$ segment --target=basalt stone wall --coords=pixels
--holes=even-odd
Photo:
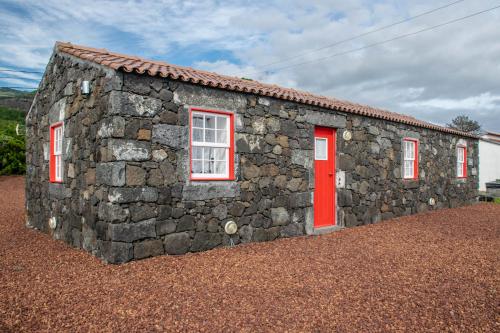
[[[314,187],[313,152],[314,125],[337,127],[337,170],[345,174],[346,186],[337,190],[339,226],[350,226],[371,223],[397,216],[444,207],[452,207],[475,200],[477,184],[477,142],[442,133],[364,117],[354,116],[277,100],[230,92],[134,74],[124,74],[122,90],[112,92],[107,113],[103,121],[107,138],[100,139],[101,149],[96,178],[108,186],[108,195],[99,204],[98,238],[111,249],[110,261],[127,261],[165,253],[178,254],[205,250],[230,243],[223,231],[224,224],[229,220],[237,221],[239,232],[232,238],[235,243],[257,241],[314,233],[312,204]],[[189,180],[189,111],[190,106],[234,112],[235,118],[235,168],[237,180],[205,182]],[[420,178],[416,181],[403,180],[401,176],[401,144],[404,136],[419,139]],[[455,147],[459,140],[468,145],[470,178],[457,181],[455,174]],[[345,129],[353,133],[352,141],[344,141],[341,134]],[[431,197],[436,201],[435,205],[428,204]]]
[[[77,222],[73,222],[63,238],[77,246],[81,246],[110,262],[116,263],[163,254],[178,254],[201,251],[228,244],[230,240],[222,229],[228,220],[234,220],[239,226],[238,233],[232,237],[236,244],[315,233],[313,222],[314,163],[313,158],[314,126],[319,125],[337,128],[337,172],[345,175],[345,186],[337,189],[338,225],[348,227],[428,210],[465,204],[475,200],[477,185],[477,141],[434,131],[273,99],[203,87],[171,80],[125,73],[98,73],[94,82],[99,87],[99,106],[81,113],[78,123],[87,117],[93,118],[88,125],[78,127],[75,131],[88,131],[85,136],[77,132],[65,134],[69,140],[78,140],[78,158],[66,157],[74,166],[74,178],[69,177],[69,161],[62,187],[66,189],[68,204],[61,204],[50,199],[48,179],[48,161],[38,158],[35,166],[38,189],[28,196],[28,208],[43,213],[39,225],[45,225],[50,214],[40,203],[59,207],[57,213],[64,221],[83,221],[91,226],[86,234]],[[235,181],[190,181],[189,176],[189,110],[190,106],[234,112],[235,122]],[[402,180],[402,140],[405,136],[419,139],[419,180]],[[468,146],[469,178],[459,181],[455,174],[455,146],[459,142]],[[36,129],[41,142],[48,142],[48,124]],[[41,145],[31,141],[28,155],[41,154]],[[346,142],[341,135],[346,129],[352,132],[352,139]],[[96,172],[91,184],[87,182],[89,171]],[[76,65],[66,55],[68,69]],[[86,241],[84,234],[92,235],[93,242]],[[66,121],[71,124],[73,118],[69,116]],[[436,204],[429,205],[432,197]]]
[[[111,90],[121,87],[121,76],[116,73],[69,56],[54,53],[49,63],[26,121],[26,192],[27,226],[41,230],[76,247],[80,247],[100,256],[96,233],[97,209],[104,193],[103,188],[96,184],[96,166],[98,147],[95,139],[101,124],[101,120],[107,109],[107,101]],[[50,125],[61,121],[64,121],[62,144],[63,183],[49,183]],[[91,81],[92,91],[89,96],[81,95],[80,86],[83,80]],[[52,216],[56,218],[57,224],[55,229],[49,228],[49,220]]]

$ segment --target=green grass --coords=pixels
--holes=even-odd
[[[495,200],[492,202],[499,204],[500,204],[500,198],[498,197],[493,199]]]

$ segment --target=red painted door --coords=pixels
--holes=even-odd
[[[314,227],[317,228],[332,226],[336,225],[335,188],[335,139],[336,133],[334,129],[322,127],[316,127],[314,137],[315,181],[314,204]]]

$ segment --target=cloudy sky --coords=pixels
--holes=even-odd
[[[442,0],[400,1],[396,0],[262,1],[258,0],[216,1],[102,1],[98,0],[72,1],[68,0],[20,1],[0,0],[0,69],[17,69],[43,71],[56,40],[107,49],[231,75],[236,75],[383,108],[443,125],[457,115],[464,114],[479,121],[485,130],[500,132],[500,8],[432,30],[353,52],[347,52],[450,21],[500,5],[499,0]],[[1,72],[0,86],[37,87],[39,75]],[[457,3],[390,28],[342,43],[338,42],[452,3]]]

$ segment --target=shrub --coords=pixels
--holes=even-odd
[[[25,160],[25,139],[24,135],[18,135],[16,132],[16,127],[18,124],[24,127],[24,114],[17,110],[0,107],[0,175],[17,174],[24,174],[26,169]]]
[[[0,175],[17,174],[24,174],[26,170],[25,157],[25,141],[24,136],[18,137],[12,137],[5,135],[0,135]]]

